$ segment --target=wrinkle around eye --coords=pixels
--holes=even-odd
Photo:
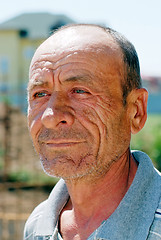
[[[30,104],[35,104],[33,105],[37,104],[36,105],[41,103],[42,104],[46,102],[50,96],[50,93],[47,92],[42,90],[37,90],[39,91],[34,91],[30,93],[29,94],[28,101],[29,99]]]
[[[76,96],[83,96],[81,97],[86,96],[94,96],[93,92],[88,88],[85,86],[72,86],[74,87],[70,90],[70,94]]]

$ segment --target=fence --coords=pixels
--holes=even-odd
[[[1,184],[0,190],[1,194],[0,207],[0,239],[3,240],[11,240],[23,239],[23,237],[24,225],[28,217],[34,208],[36,206],[41,202],[46,199],[49,193],[49,191],[48,190],[44,191],[42,186],[32,186],[32,188],[26,185],[13,183],[3,183],[5,184]]]
[[[7,240],[19,239],[23,239],[23,230],[25,222],[28,216],[28,214],[24,213],[14,214],[16,213],[8,213],[0,212],[0,239]]]
[[[28,217],[34,208],[36,206],[41,202],[46,199],[49,193],[49,191],[44,191],[42,186],[32,186],[32,188],[28,186],[24,186],[24,184],[10,183],[3,183],[0,187],[1,196],[0,203],[0,239],[3,240],[19,240],[23,239],[23,235],[24,227],[26,221]]]
[[[19,240],[23,239],[23,234],[24,224],[27,218],[34,208],[36,206],[41,202],[47,198],[49,193],[51,189],[54,184],[53,180],[45,175],[41,169],[39,159],[34,150],[29,136],[26,117],[18,108],[12,107],[5,103],[0,102],[0,107],[0,240]]]

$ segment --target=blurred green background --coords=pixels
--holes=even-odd
[[[148,154],[152,160],[156,168],[160,171],[161,171],[161,114],[156,115],[150,114],[144,127],[138,134],[132,136],[131,147],[131,149],[135,149],[140,150]]]

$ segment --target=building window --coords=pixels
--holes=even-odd
[[[35,48],[31,46],[26,46],[28,47],[25,47],[23,51],[23,55],[26,60],[31,60],[34,54],[35,50]]]
[[[19,36],[22,38],[26,38],[28,35],[28,31],[26,30],[20,30],[19,32]]]

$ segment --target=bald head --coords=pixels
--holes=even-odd
[[[111,35],[106,32],[103,28],[93,25],[73,25],[71,26],[67,26],[57,31],[50,37],[44,42],[42,43],[36,52],[33,60],[35,59],[37,55],[42,54],[47,50],[50,53],[52,53],[56,55],[58,53],[62,53],[66,51],[70,52],[85,51],[90,51],[92,52],[97,51],[99,54],[99,51],[105,51],[107,50],[112,52],[116,52],[116,54],[121,56],[121,50],[119,46]]]

